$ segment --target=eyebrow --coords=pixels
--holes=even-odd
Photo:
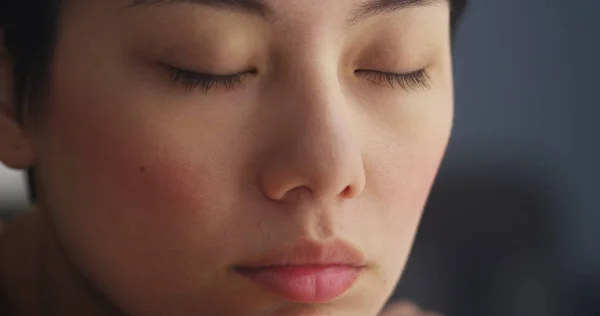
[[[190,3],[228,10],[239,11],[258,15],[264,18],[268,18],[273,16],[272,10],[266,4],[263,0],[133,0],[133,7],[171,3]],[[377,15],[390,14],[411,7],[425,7],[443,3],[450,5],[451,0],[371,0],[362,3],[355,8],[349,22],[351,24],[355,24],[366,19]]]
[[[221,9],[226,9],[240,11],[257,14],[261,16],[265,17],[271,14],[269,9],[262,0],[133,0],[133,7],[174,3],[189,3],[213,7]]]
[[[350,24],[354,24],[376,15],[389,14],[412,7],[424,7],[442,4],[450,5],[451,0],[372,0],[361,4],[355,9],[354,13],[349,20]]]

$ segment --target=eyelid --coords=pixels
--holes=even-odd
[[[215,77],[222,78],[231,77],[248,73],[256,72],[254,70],[250,70],[230,73],[215,73],[210,71],[194,70],[184,68],[176,66],[168,66],[170,65],[166,66],[172,70],[181,71],[179,72],[186,73],[192,75],[196,75],[210,77]]]
[[[168,66],[171,76],[171,80],[175,83],[182,84],[186,90],[191,90],[199,88],[204,92],[208,92],[215,87],[221,86],[226,88],[227,91],[231,91],[235,89],[237,85],[242,84],[242,78],[247,75],[252,75],[257,74],[255,70],[229,74],[217,74],[193,71],[179,68],[180,67]]]
[[[229,74],[223,74],[205,73],[188,70],[173,66],[168,66],[171,73],[171,80],[175,83],[183,85],[186,90],[192,90],[198,88],[205,92],[209,92],[212,88],[220,86],[224,87],[228,92],[234,90],[238,85],[242,84],[242,78],[247,75],[255,75],[257,71],[253,70]],[[376,85],[381,86],[389,85],[390,88],[394,88],[399,87],[405,90],[417,90],[429,88],[429,77],[425,69],[422,69],[408,73],[398,73],[386,71],[363,69],[359,69],[354,72]]]
[[[415,90],[426,89],[430,87],[429,82],[429,76],[425,68],[408,73],[398,73],[386,71],[359,69],[354,72],[361,76],[379,86],[383,86],[388,85],[392,88],[396,88],[397,86],[405,90]]]

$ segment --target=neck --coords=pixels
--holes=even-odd
[[[14,293],[8,298],[15,316],[20,315],[36,316],[71,315],[108,316],[123,315],[85,278],[73,264],[61,245],[50,220],[38,212],[34,212],[23,219],[28,229],[14,225],[15,235],[21,235],[21,238],[9,236],[7,231],[6,239],[15,239],[11,248],[13,253],[24,252],[18,250],[24,246],[23,240],[27,240],[26,246],[29,250],[18,256],[22,259],[11,260],[14,264],[7,265],[6,275],[11,276],[6,284],[8,288],[6,293]],[[5,284],[4,279],[0,279],[1,284]]]
[[[37,302],[39,298],[38,293],[39,265],[40,261],[39,252],[39,248],[38,219],[33,212],[27,212],[12,220],[10,225],[6,226],[2,234],[0,241],[0,296],[2,296],[0,309],[4,312],[10,315],[41,315]]]

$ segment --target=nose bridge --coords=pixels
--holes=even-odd
[[[297,126],[294,131],[294,141],[289,144],[296,143],[291,150],[297,151],[296,156],[304,158],[299,162],[303,162],[309,167],[321,174],[332,173],[329,177],[336,173],[342,173],[342,168],[360,155],[359,147],[354,138],[351,123],[348,116],[347,109],[339,103],[343,101],[328,95],[315,93],[304,99],[297,99],[301,102],[296,106],[302,109],[297,117]]]
[[[313,199],[321,200],[339,197],[349,198],[360,194],[364,186],[365,179],[362,161],[361,147],[355,135],[355,125],[352,121],[351,109],[345,102],[339,83],[335,69],[329,69],[313,64],[305,67],[296,66],[295,76],[282,82],[280,91],[285,91],[277,97],[284,102],[282,106],[289,117],[281,126],[281,137],[265,169],[263,177],[263,190],[269,198],[279,200],[293,196],[300,188],[309,191]]]

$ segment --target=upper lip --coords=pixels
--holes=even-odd
[[[316,266],[343,265],[355,267],[363,267],[367,264],[364,254],[346,241],[340,240],[324,243],[313,241],[305,240],[291,246],[273,250],[266,253],[255,260],[244,262],[235,267],[242,269],[257,269],[273,267],[290,266]]]

